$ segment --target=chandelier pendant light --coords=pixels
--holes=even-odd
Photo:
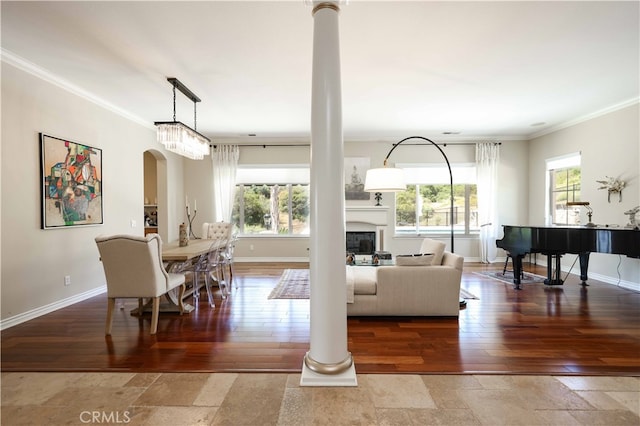
[[[210,139],[196,131],[197,121],[196,106],[201,100],[183,84],[178,79],[170,77],[166,79],[173,85],[173,121],[156,122],[154,123],[157,127],[157,140],[168,150],[191,159],[198,160],[203,159],[205,155],[209,155],[210,147]],[[194,127],[193,129],[179,121],[176,121],[176,88],[194,103]]]

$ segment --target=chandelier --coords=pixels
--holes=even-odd
[[[209,149],[210,139],[201,134],[196,131],[196,104],[201,101],[198,97],[176,78],[166,78],[173,85],[173,121],[165,122],[157,122],[153,123],[157,126],[157,140],[168,150],[191,159],[200,160],[209,154]],[[194,127],[193,129],[176,120],[176,89],[180,90],[186,97],[193,101],[194,105]]]

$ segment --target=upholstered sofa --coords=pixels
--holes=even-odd
[[[420,253],[433,253],[428,256],[421,256],[400,261],[403,256],[397,256],[394,266],[347,266],[347,315],[352,316],[458,316],[460,307],[460,288],[464,257],[444,251],[444,244],[431,239],[424,239]]]

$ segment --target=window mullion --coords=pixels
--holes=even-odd
[[[244,200],[244,185],[240,185],[239,188],[240,193],[239,200],[240,205],[239,208],[239,225],[240,233],[243,234],[244,232],[245,213],[244,210],[245,205]]]
[[[470,210],[470,185],[466,184],[465,185],[465,220],[465,227],[464,231],[466,235],[470,233],[470,223],[471,217]]]
[[[420,185],[416,183],[415,188],[415,218],[416,234],[420,235],[420,216],[419,211],[421,208],[421,204]]]
[[[288,192],[288,233],[289,235],[293,234],[293,204],[292,200],[293,190],[293,185],[291,184],[287,184]]]

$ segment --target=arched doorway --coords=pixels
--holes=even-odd
[[[148,226],[145,222],[145,233],[154,232],[159,233],[163,241],[168,241],[168,217],[167,172],[167,160],[163,153],[157,150],[152,149],[144,152],[143,157],[144,181],[144,199],[145,219],[152,212],[156,212],[153,216],[154,220]]]

